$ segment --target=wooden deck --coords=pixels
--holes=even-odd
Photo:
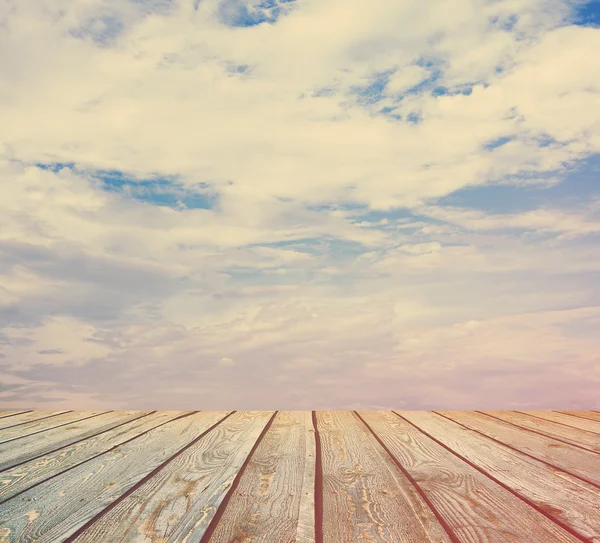
[[[600,542],[600,412],[420,411],[217,412],[61,411],[0,411],[0,542],[74,542],[219,543],[260,541],[267,543],[436,542],[507,542],[556,543]]]

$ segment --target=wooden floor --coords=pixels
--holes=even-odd
[[[348,543],[353,542],[600,542],[600,412],[420,411],[217,412],[51,411],[0,411],[0,542],[86,542],[219,543],[259,541],[269,543],[304,542]]]

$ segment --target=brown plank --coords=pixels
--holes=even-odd
[[[82,420],[109,412],[107,411],[72,411],[45,418],[36,420],[20,425],[7,428],[0,431],[0,445],[16,439],[21,439],[30,435],[37,434],[71,423]]]
[[[323,536],[326,543],[371,542],[450,542],[451,540],[433,513],[407,477],[398,468],[387,453],[367,429],[353,413],[340,411],[317,412],[318,429],[321,443],[323,479]]]
[[[377,413],[365,412],[364,418],[419,486],[455,535],[457,542],[483,543],[503,541],[520,542],[546,541],[580,543],[580,539],[576,538],[510,492],[428,437],[405,420],[392,413],[384,412]]]
[[[77,543],[104,541],[182,541],[192,543],[200,541],[207,527],[249,453],[274,412],[236,412],[182,454],[120,501],[72,540]]]
[[[450,421],[435,413],[418,411],[403,411],[403,416],[433,438],[437,440],[484,472],[532,503],[533,505],[560,524],[590,541],[600,542],[600,489],[588,484],[563,472],[558,472],[547,465]]]
[[[479,413],[464,411],[440,411],[439,413],[482,433],[518,450],[584,479],[600,487],[600,455],[584,450],[554,439],[520,429],[506,423]]]
[[[4,417],[5,418],[0,419],[0,430],[20,425],[34,421],[44,419],[68,412],[69,411],[64,410],[62,411],[29,411],[17,415]],[[2,435],[0,431],[0,439]]]
[[[65,540],[145,477],[161,467],[180,451],[225,417],[228,412],[202,412],[172,421],[73,469],[49,480],[3,503],[0,521],[0,542],[5,543],[52,543]]]
[[[17,415],[24,414],[32,411],[30,410],[3,410],[1,411],[0,412],[0,419],[2,419],[7,417],[11,417]]]
[[[109,412],[83,420],[78,420],[62,426],[26,436],[13,441],[0,444],[0,471],[5,470],[32,459],[60,448],[126,421],[136,418],[145,412],[131,411],[123,411],[119,412]]]
[[[525,413],[510,411],[482,411],[484,413],[526,429],[538,432],[544,435],[596,452],[600,452],[600,434],[596,434],[588,431],[567,426],[563,424],[544,419]]]
[[[589,411],[552,411],[552,413],[560,414],[567,416],[568,420],[585,420],[591,422],[600,423],[600,413]],[[594,424],[594,428],[589,430],[592,431],[599,432],[597,424]]]
[[[6,470],[0,474],[0,503],[27,489],[109,450],[118,446],[170,420],[189,412],[181,411],[165,411],[144,416],[144,412],[124,412],[110,413],[111,419],[102,422],[96,433],[44,455]],[[100,424],[100,417],[89,420]]]
[[[244,470],[238,486],[232,495],[226,509],[209,541],[213,543],[229,543],[233,541],[243,541],[247,543],[258,541],[314,543],[314,475],[315,453],[314,431],[310,412],[289,411],[279,413]]]

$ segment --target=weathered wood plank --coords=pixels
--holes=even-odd
[[[192,543],[200,541],[207,527],[245,460],[273,413],[244,411],[235,413],[175,459],[159,472],[126,497],[74,539],[76,543],[104,541],[151,542],[161,542],[174,541]]]
[[[326,411],[317,413],[318,429],[321,442],[323,478],[323,538],[329,543],[368,542],[447,542],[451,541],[431,510],[407,477],[399,470],[390,457],[360,420],[351,412]]]
[[[430,541],[441,542],[600,542],[600,455],[488,416],[471,412],[400,412],[408,421],[389,412],[324,412],[318,414],[323,479],[315,477],[315,439],[310,413],[282,412],[273,420],[270,413],[242,412],[230,416],[203,436],[198,424],[207,430],[228,414],[222,411],[208,423],[203,414],[156,412],[134,421],[142,412],[110,412],[31,434],[0,445],[0,472],[3,460],[8,461],[0,475],[0,542],[139,543],[207,543],[236,543],[260,541],[266,543],[312,543],[316,542],[314,488],[324,482],[322,499],[324,542]],[[535,421],[537,432],[562,431],[561,438],[593,434],[593,412],[543,412],[519,414]],[[467,429],[443,416],[468,419],[479,428]],[[202,420],[187,425],[171,419],[182,414]],[[38,417],[19,426],[30,430]],[[27,414],[15,414],[4,419],[0,410],[0,422]]]
[[[558,472],[543,463],[495,442],[431,412],[406,411],[401,414],[408,420],[494,478],[519,494],[562,524],[570,528],[590,541],[600,542],[600,489],[588,484],[563,472]]]
[[[16,415],[7,417],[0,419],[0,431],[10,427],[20,425],[41,419],[43,419],[64,413],[68,413],[69,411],[64,410],[62,411],[31,411]]]
[[[528,411],[528,412],[540,417],[559,422],[572,426],[597,433],[600,433],[600,414],[596,414],[597,418],[593,417],[594,413],[590,412],[576,411],[570,412],[548,411]]]
[[[171,458],[175,454],[225,417],[228,412],[203,412],[172,421],[67,472],[49,480],[7,501],[2,504],[3,514],[0,520],[0,542],[5,543],[50,543],[64,540],[142,479]]]
[[[83,420],[70,423],[60,427],[27,436],[14,441],[0,444],[0,472],[16,465],[70,444],[74,442],[97,433],[121,423],[135,418],[146,412],[130,411],[123,411],[119,412],[109,412]]]
[[[314,480],[315,446],[311,412],[288,411],[279,413],[249,462],[210,540],[211,543],[229,543],[233,541],[253,542],[304,543],[314,543]],[[300,519],[301,513],[307,513],[305,519]]]
[[[527,429],[542,433],[547,436],[562,440],[595,452],[600,452],[600,435],[580,429],[569,427],[559,423],[539,418],[523,413],[508,411],[482,411],[497,418]]]
[[[315,531],[315,524],[316,520],[315,515],[315,490],[317,452],[313,417],[311,412],[311,419],[307,426],[305,450],[306,450],[306,459],[304,463],[303,478],[302,486],[303,490],[300,500],[296,543],[312,543],[317,541],[317,535]]]
[[[600,421],[600,412],[594,411],[557,411],[559,412],[571,415],[573,415],[596,421]]]
[[[600,455],[574,447],[568,444],[557,441],[552,438],[518,429],[513,426],[479,413],[463,411],[440,411],[441,414],[450,418],[516,449],[580,477],[596,485],[600,485]]]
[[[92,417],[109,412],[107,411],[73,411],[29,422],[25,424],[7,428],[0,431],[0,445],[16,439],[20,439],[30,435],[51,430],[60,426]]]
[[[24,414],[32,411],[30,410],[4,410],[0,411],[0,419],[17,415]]]
[[[455,535],[457,541],[467,543],[488,543],[501,541],[522,542],[544,541],[576,543],[580,541],[510,492],[484,475],[399,417],[389,412],[365,413],[365,419],[423,491]]]
[[[181,411],[164,411],[144,416],[144,412],[134,412],[130,414],[123,412],[113,414],[110,421],[104,421],[100,429],[96,429],[97,434],[84,438],[45,455],[14,467],[0,473],[0,503],[36,484],[88,460],[93,457],[119,445],[170,420],[189,412]],[[99,418],[89,420],[99,423]]]

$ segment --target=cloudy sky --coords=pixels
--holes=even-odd
[[[0,407],[142,409],[371,409],[600,408],[600,2],[565,0],[0,0]]]

